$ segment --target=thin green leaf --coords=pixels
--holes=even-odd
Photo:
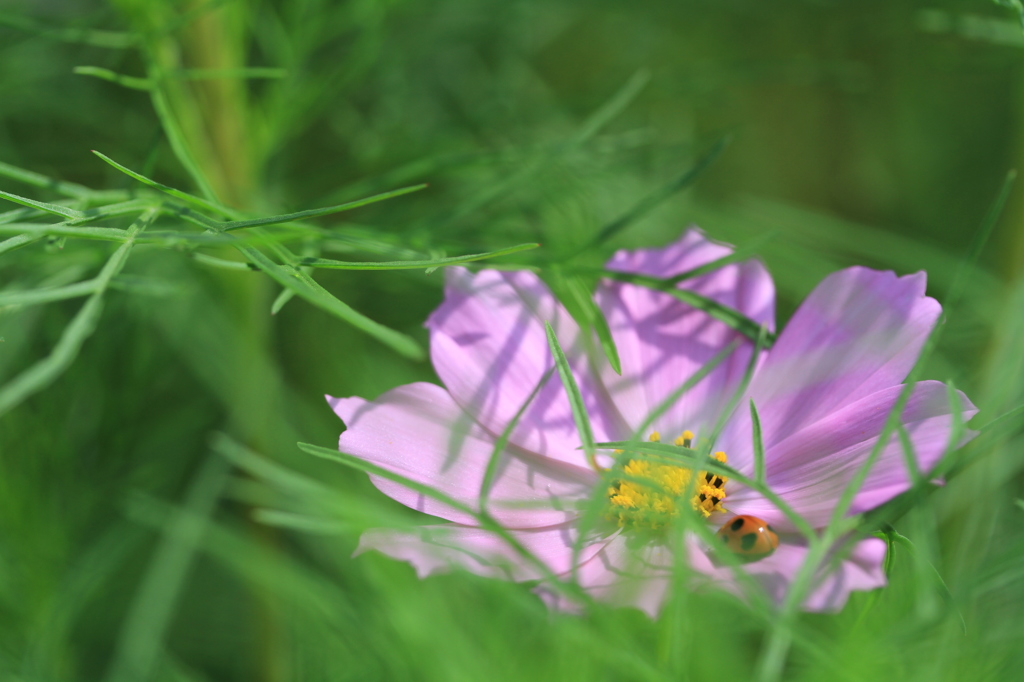
[[[752,427],[752,432],[755,476],[754,474],[754,480],[760,486],[766,486],[766,471],[765,452],[760,419],[753,398],[750,401],[750,411]]]
[[[296,295],[294,290],[288,289],[283,289],[275,299],[271,307],[271,314],[275,315]]]
[[[621,216],[604,226],[586,246],[580,252],[588,250],[605,242],[647,214],[666,200],[695,182],[703,173],[717,158],[727,146],[731,139],[728,135],[717,141],[693,166],[676,179],[659,188],[645,197]]]
[[[45,236],[57,236],[123,242],[129,237],[128,231],[117,228],[83,227],[69,226],[61,223],[48,225],[31,223],[13,223],[11,224],[0,224],[0,234],[13,234],[29,236],[35,239]]]
[[[279,79],[287,77],[287,70],[281,68],[263,67],[245,67],[241,68],[217,69],[185,69],[173,72],[172,77],[190,80],[235,79]]]
[[[153,86],[152,81],[146,78],[141,78],[124,75],[105,68],[93,66],[84,65],[74,67],[72,72],[77,75],[83,75],[98,78],[130,89],[146,91],[150,91]]]
[[[633,436],[633,442],[638,442],[648,431],[656,421],[670,409],[681,397],[704,379],[717,367],[729,357],[740,345],[739,340],[733,340],[697,370],[647,415]]]
[[[211,185],[193,156],[188,144],[187,139],[160,84],[162,74],[155,64],[151,64],[149,70],[149,79],[159,85],[150,90],[150,99],[168,141],[175,156],[189,175],[207,201],[217,203],[217,197]]]
[[[1005,207],[1017,176],[1016,170],[1010,170],[1005,177],[995,200],[989,208],[979,227],[964,259],[955,275],[945,302],[945,309],[950,310],[957,306],[967,286],[968,279],[983,251]]]
[[[766,325],[761,325],[758,335],[740,382],[732,392],[727,403],[721,410],[707,438],[709,451],[712,449],[728,422],[732,417],[742,398],[746,393],[767,343],[769,333]]]
[[[650,72],[646,69],[640,69],[631,76],[618,92],[609,100],[592,114],[588,118],[572,138],[571,145],[578,146],[590,139],[617,117],[630,105],[650,81]]]
[[[308,210],[282,215],[247,220],[243,220],[221,223],[220,230],[229,231],[251,227],[273,225],[287,223],[309,218],[324,216],[354,209],[421,190],[427,187],[427,184],[420,184],[383,193],[362,199],[335,206]]]
[[[287,269],[275,263],[258,249],[239,242],[235,247],[251,262],[284,287],[292,289],[300,296],[309,302],[337,316],[357,328],[385,343],[397,352],[413,360],[421,360],[426,356],[420,346],[410,337],[382,325],[359,313],[331,294],[309,277],[293,269]]]
[[[189,255],[196,261],[202,264],[223,269],[247,271],[250,272],[257,271],[260,269],[248,262],[233,260],[229,260],[220,258],[197,252],[194,252]]]
[[[118,274],[126,261],[137,235],[157,217],[158,209],[152,209],[141,216],[129,227],[125,241],[109,259],[95,279],[96,289],[65,329],[56,345],[49,355],[16,376],[0,388],[0,416],[9,411],[29,396],[43,389],[55,380],[74,360],[84,342],[95,329],[103,309],[103,295],[111,279]]]
[[[553,291],[580,327],[585,332],[594,331],[610,365],[617,374],[621,374],[621,363],[616,345],[605,316],[592,297],[590,289],[578,275],[565,275],[560,267],[554,266],[547,271],[547,280]]]
[[[225,237],[232,237],[228,242],[235,248],[240,251],[247,261],[264,272],[284,287],[290,289],[309,302],[335,315],[353,326],[387,344],[397,352],[413,360],[421,360],[426,356],[418,344],[410,337],[378,323],[359,313],[328,292],[307,274],[293,268],[279,265],[257,248],[225,232],[226,226],[239,223],[221,223],[196,212],[184,205],[170,208],[172,214]],[[195,206],[223,213],[222,209],[213,202],[195,197],[158,183],[118,164],[98,152],[93,152],[105,161],[138,181],[172,195]],[[268,240],[263,240],[267,248],[274,248],[275,244]],[[361,201],[380,200],[382,196]],[[412,187],[403,191],[413,191]]]
[[[503,430],[493,447],[481,485],[479,500],[479,509],[486,509],[488,498],[503,454],[513,431],[542,388],[548,381],[556,368],[552,368],[544,373],[532,391]]]
[[[18,306],[33,305],[75,298],[92,294],[96,291],[98,285],[95,279],[65,286],[46,289],[37,289],[22,291],[0,291],[0,306]]]
[[[0,242],[0,255],[17,249],[35,242],[42,238],[43,235],[27,234],[23,233]]]
[[[636,284],[666,293],[695,308],[702,310],[752,339],[757,340],[762,333],[760,324],[732,308],[687,289],[679,289],[672,280],[634,273],[621,272],[612,270],[604,270],[601,275],[614,280]],[[768,332],[765,338],[765,347],[771,347],[777,335]]]
[[[56,180],[38,173],[20,168],[0,161],[0,175],[40,188],[49,189],[66,196],[82,199],[87,197],[94,192],[85,186],[69,182]]]
[[[540,244],[534,243],[526,243],[489,252],[450,257],[425,260],[369,262],[345,261],[317,258],[304,258],[299,261],[300,265],[318,268],[349,270],[387,270],[435,268],[489,259],[538,248]]]
[[[0,191],[0,198],[5,198],[10,201],[21,205],[37,209],[64,217],[70,220],[80,220],[86,217],[84,213],[80,211],[56,204],[37,201],[3,191]]]
[[[107,678],[110,682],[125,682],[150,679],[160,659],[166,631],[173,617],[175,607],[212,513],[227,481],[228,467],[222,458],[211,455],[196,476],[189,489],[182,509],[176,513],[163,525],[161,542],[151,559],[121,629],[112,663]]]
[[[167,194],[198,208],[219,214],[225,215],[223,207],[210,200],[197,197],[177,189],[164,185],[142,175],[122,165],[96,150],[92,150],[93,154],[116,169],[147,186]]]
[[[665,278],[665,282],[674,285],[686,280],[696,278],[715,271],[732,264],[744,261],[756,255],[763,247],[777,236],[777,232],[771,231],[759,235],[738,247],[730,254],[669,278]]]
[[[139,37],[135,34],[86,28],[64,27],[54,28],[18,15],[6,10],[0,13],[0,25],[5,25],[48,38],[64,42],[84,44],[96,47],[115,49],[123,49],[135,46],[139,41]]]
[[[573,416],[585,455],[593,468],[598,469],[595,458],[595,450],[593,434],[584,402],[567,359],[550,324],[545,321],[545,327],[550,350],[568,398]]]

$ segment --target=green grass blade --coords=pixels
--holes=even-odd
[[[760,486],[766,485],[766,470],[765,451],[762,432],[761,422],[753,398],[750,401],[750,411],[752,426],[753,449],[755,470],[754,481]]]
[[[92,150],[93,154],[121,172],[147,186],[169,195],[195,207],[219,214],[225,214],[224,209],[214,202],[203,198],[197,197],[177,189],[164,185],[142,175],[120,164],[98,151]]]
[[[485,511],[488,498],[501,461],[501,456],[504,452],[512,433],[526,411],[533,402],[540,391],[554,373],[553,367],[544,373],[532,391],[503,430],[493,448],[482,480],[479,501],[479,508]]]
[[[287,77],[288,73],[286,69],[267,67],[245,67],[241,68],[221,69],[185,69],[172,73],[172,77],[190,80],[235,79],[281,79]]]
[[[96,47],[114,49],[125,49],[138,45],[139,39],[136,34],[84,28],[64,27],[54,28],[18,15],[12,14],[8,9],[0,13],[0,25],[6,25],[20,30],[63,42],[84,44]]]
[[[77,75],[81,75],[93,77],[113,83],[129,89],[148,91],[152,90],[153,86],[152,81],[146,78],[141,78],[124,75],[105,68],[93,66],[84,65],[74,67],[72,72]]]
[[[221,223],[220,230],[229,231],[251,227],[274,225],[333,214],[354,209],[421,190],[427,187],[427,184],[420,184],[383,193],[362,199],[335,206],[308,210],[287,214],[247,220],[243,220]]]
[[[14,223],[10,224],[0,224],[0,234],[10,234],[21,235],[35,239],[41,238],[45,236],[57,236],[109,241],[124,242],[129,236],[128,231],[117,228],[83,227],[70,226],[62,223],[52,224]]]
[[[693,307],[702,310],[755,341],[762,335],[761,324],[732,308],[687,289],[678,289],[672,279],[654,277],[646,275],[608,270],[603,270],[602,275],[613,280],[636,284],[664,292]],[[765,347],[771,347],[777,335],[773,333],[767,333],[764,340]]]
[[[83,212],[56,204],[37,201],[23,197],[0,190],[0,197],[21,205],[37,209],[50,213],[61,216],[70,220],[81,220],[87,218]]]
[[[0,307],[7,306],[18,306],[33,305],[75,298],[92,294],[96,291],[98,285],[95,279],[65,286],[46,289],[37,289],[22,291],[0,291]]]
[[[537,248],[541,245],[534,243],[526,243],[493,251],[469,255],[424,260],[371,262],[345,261],[317,258],[304,258],[299,261],[300,265],[326,269],[355,270],[381,270],[422,269],[435,268],[460,264],[495,258]]]
[[[968,279],[980,257],[1005,207],[1016,179],[1017,174],[1016,170],[1010,170],[1005,177],[996,198],[986,213],[969,247],[966,255],[955,275],[945,302],[945,309],[951,309],[957,306],[966,288]]]
[[[592,114],[588,118],[572,138],[571,145],[578,146],[590,139],[617,117],[630,105],[650,81],[650,72],[646,69],[640,69],[632,75],[626,83],[611,98]]]
[[[159,84],[150,90],[150,98],[155,112],[161,124],[167,139],[175,156],[198,187],[205,200],[210,202],[217,203],[217,197],[212,187],[193,156],[186,138],[161,86],[159,87],[160,73],[152,64],[149,71],[149,79]]]
[[[127,238],[109,259],[95,279],[96,289],[65,329],[56,345],[49,355],[24,371],[0,387],[0,416],[8,412],[28,397],[49,385],[73,362],[84,342],[95,330],[103,308],[103,295],[112,278],[120,271],[128,257],[136,236],[156,218],[158,209],[151,209],[137,219],[128,230]]]
[[[69,197],[83,199],[94,193],[89,188],[78,184],[54,179],[35,172],[26,170],[0,161],[0,175],[38,188],[49,189]]]
[[[424,359],[425,354],[419,344],[410,337],[382,325],[359,313],[332,295],[308,276],[294,269],[286,269],[274,262],[257,248],[239,242],[235,247],[253,264],[283,286],[294,291],[300,297],[340,318],[355,327],[381,341],[405,357],[418,361]]]
[[[647,214],[672,196],[693,184],[718,157],[727,146],[731,138],[727,136],[717,141],[693,166],[676,179],[651,193],[645,197],[621,216],[604,226],[598,233],[580,252],[588,250],[605,242]]]
[[[587,411],[578,386],[573,375],[572,370],[552,328],[549,323],[545,321],[545,326],[549,347],[569,401],[572,413],[585,455],[592,466],[596,469],[594,438]]]
[[[42,238],[43,235],[22,233],[0,242],[0,255],[17,249],[35,242]]]
[[[228,480],[229,467],[223,458],[211,454],[190,485],[183,507],[175,513],[163,524],[161,541],[150,561],[121,629],[115,654],[107,678],[108,682],[132,682],[151,679],[162,654],[164,636],[173,618],[175,607],[212,514]]]
[[[546,280],[552,290],[589,340],[589,334],[592,330],[596,335],[606,358],[615,372],[621,375],[621,363],[616,345],[605,317],[593,298],[590,289],[578,275],[565,275],[561,268],[555,266],[548,270]]]

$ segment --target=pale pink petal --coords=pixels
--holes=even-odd
[[[422,526],[412,531],[399,531],[376,529],[362,533],[355,555],[374,549],[391,557],[412,564],[420,578],[461,568],[480,575],[517,581],[541,579],[547,576],[540,566],[524,557],[508,540],[489,530],[448,524]],[[566,524],[553,527],[508,531],[508,535],[551,573],[558,576],[571,570],[574,543],[577,536],[573,525]],[[585,561],[601,548],[603,543],[593,543],[583,546],[579,559]]]
[[[766,451],[766,481],[770,489],[781,496],[815,528],[826,525],[844,488],[868,457],[878,438],[889,413],[904,388],[898,385],[865,397],[806,427]],[[919,469],[926,475],[935,466],[950,444],[952,420],[946,386],[936,380],[917,383],[900,417],[912,442]],[[876,507],[908,489],[911,482],[898,436],[893,433],[853,502],[850,513],[857,514]],[[728,508],[733,514],[752,514],[783,530],[792,530],[793,526],[774,506],[754,491],[727,484]],[[978,411],[961,392],[958,397],[964,422]],[[752,464],[742,471],[750,475]]]
[[[667,596],[672,577],[673,558],[670,551],[662,544],[649,544],[636,547],[631,546],[629,533],[623,533],[613,537],[588,560],[581,562],[576,571],[577,584],[596,600],[618,606],[629,606],[642,610],[652,618],[656,618]],[[582,606],[575,600],[545,585],[540,585],[535,591],[549,607],[560,611],[578,612]]]
[[[754,343],[731,327],[665,293],[641,286],[605,280],[598,287],[596,298],[609,323],[621,359],[622,375],[618,376],[603,362],[602,378],[630,426],[635,428],[666,398],[733,340],[742,344],[704,380],[681,397],[654,427],[674,437],[688,428],[700,436],[702,427],[709,430],[747,369]],[[774,284],[761,262],[750,259],[680,283],[677,288],[690,290],[734,309],[769,328],[774,329]],[[708,240],[700,230],[692,228],[674,243],[664,248],[617,252],[607,265],[609,269],[665,278],[675,276],[730,254],[731,247]]]
[[[484,476],[494,447],[494,439],[459,408],[443,388],[429,383],[416,383],[395,388],[371,403],[358,398],[328,399],[347,427],[339,442],[340,450],[371,462],[418,483],[426,485],[475,510]],[[495,518],[508,527],[541,527],[563,522],[576,516],[575,501],[588,495],[599,478],[593,471],[545,459],[509,446],[499,464],[487,507]],[[387,495],[412,508],[459,523],[475,524],[475,517],[397,483],[377,476],[370,476],[375,485]]]
[[[834,563],[831,557],[819,568],[811,590],[801,606],[807,611],[837,611],[843,608],[851,591],[865,591],[883,587],[886,583],[883,565],[886,552],[886,543],[878,538],[870,538],[856,543],[848,555]],[[792,583],[807,558],[808,548],[797,539],[787,538],[772,555],[755,562],[744,564],[738,569],[750,576],[772,602],[781,604],[792,587]],[[715,564],[705,555],[695,554],[694,567],[709,576],[718,586],[742,597],[743,589],[732,569],[723,563]]]
[[[753,381],[749,392],[758,407],[766,447],[770,448],[804,427],[865,397],[903,382],[916,360],[923,344],[941,312],[940,304],[925,295],[926,276],[923,272],[903,277],[854,266],[831,275],[815,288],[785,327]],[[740,410],[737,416],[746,420],[746,410]]]
[[[461,268],[449,268],[444,302],[426,322],[431,334],[431,355],[434,368],[456,402],[493,434],[501,434],[553,364],[544,325],[549,321],[573,366],[597,439],[604,440],[623,436],[621,420],[598,381],[590,377],[582,352],[578,327],[537,276],[528,271],[504,272],[485,270],[474,275]],[[569,402],[557,372],[535,398],[512,434],[511,441],[523,448],[568,463],[586,465]]]

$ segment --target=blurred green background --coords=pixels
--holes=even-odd
[[[157,180],[257,217],[330,205],[422,182],[428,189],[309,223],[320,231],[267,228],[300,255],[355,260],[430,259],[540,241],[541,249],[505,257],[503,263],[539,265],[591,243],[579,262],[599,265],[616,247],[664,244],[695,221],[716,239],[744,245],[770,234],[758,250],[778,283],[780,325],[823,275],[855,262],[905,273],[927,269],[930,294],[943,301],[959,271],[968,277],[925,376],[952,380],[982,408],[979,426],[1024,404],[1024,194],[1016,190],[976,266],[964,259],[1007,173],[1024,159],[1024,36],[1015,9],[980,0],[935,2],[841,1],[303,0],[0,0],[0,162],[106,193],[83,194],[81,209],[133,198],[142,186],[90,154],[92,149]],[[180,240],[138,244],[104,295],[96,329],[29,392],[11,392],[60,346],[85,297],[33,304],[12,296],[95,277],[116,247],[108,242],[52,237],[13,248],[14,227],[0,235],[0,399],[0,467],[0,680],[507,680],[749,679],[770,624],[723,595],[694,595],[682,628],[628,609],[601,608],[583,617],[550,614],[526,588],[459,573],[418,582],[411,568],[374,555],[349,558],[361,529],[420,520],[373,489],[364,475],[304,455],[296,441],[334,446],[341,425],[321,396],[375,396],[403,382],[436,379],[427,361],[412,359],[299,297],[270,314],[282,288],[222,244]],[[897,554],[890,588],[877,595],[856,594],[840,615],[802,615],[784,679],[1012,680],[1024,666],[1024,509],[1021,505],[1022,423],[1018,413],[971,447],[949,484],[891,522],[915,544]],[[316,271],[317,282],[356,311],[427,346],[422,322],[440,300],[444,273]],[[62,186],[3,167],[0,189],[44,202],[70,201]],[[682,176],[722,140],[728,144],[695,183],[673,192]],[[604,226],[634,215],[608,242],[590,243]],[[200,230],[164,216],[150,230]],[[17,204],[2,202],[0,222],[16,223]],[[28,211],[20,222],[54,222]],[[127,228],[124,217],[96,223]]]

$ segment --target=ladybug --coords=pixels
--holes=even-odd
[[[765,558],[773,553],[779,545],[779,539],[775,530],[765,521],[756,517],[747,515],[740,515],[728,520],[719,530],[717,534],[722,540],[723,546],[737,555],[741,560],[749,562]]]

